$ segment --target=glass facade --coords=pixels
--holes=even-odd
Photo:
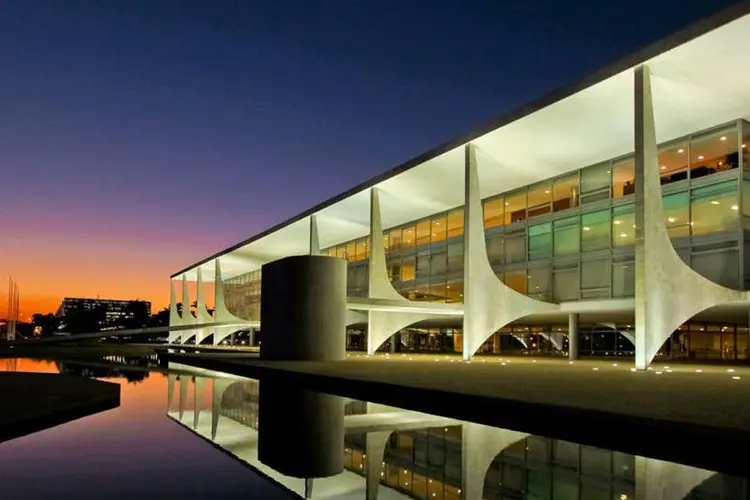
[[[546,301],[557,302],[590,299],[634,297],[634,250],[635,230],[634,203],[634,158],[631,154],[577,170],[567,174],[483,200],[487,252],[491,265],[500,279],[514,290]],[[746,241],[750,241],[750,168],[746,165],[749,159],[750,125],[742,120],[734,123],[673,140],[659,146],[659,166],[661,174],[665,223],[676,251],[685,262],[708,279],[731,288],[746,289],[750,286],[750,259],[744,250]],[[384,230],[388,275],[395,289],[410,300],[448,303],[463,301],[463,207]],[[350,296],[366,296],[368,274],[369,238],[364,237],[326,249],[327,254],[348,260],[348,292]]]

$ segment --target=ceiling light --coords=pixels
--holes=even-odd
[[[720,203],[720,202],[716,200],[712,200],[710,203],[713,205],[719,205]]]
[[[586,226],[584,226],[583,229],[585,231],[590,231],[590,227]]]
[[[684,153],[684,149],[680,149],[679,148],[678,153],[682,154],[680,153]]]
[[[670,217],[667,219],[669,223],[674,223],[676,220],[676,218],[672,217]]]
[[[721,142],[722,141],[724,141],[728,138],[725,136],[724,136],[720,137]]]

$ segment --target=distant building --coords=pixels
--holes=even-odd
[[[151,303],[147,301],[133,300],[122,300],[83,298],[73,298],[65,297],[61,303],[55,315],[60,319],[64,319],[70,315],[72,311],[76,310],[93,311],[100,309],[104,312],[106,323],[113,323],[123,320],[142,318],[143,317],[148,318],[151,314]]]

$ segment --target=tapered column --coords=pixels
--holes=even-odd
[[[382,467],[386,444],[392,433],[391,431],[380,431],[376,432],[366,433],[366,500],[377,500],[380,482]]]
[[[509,446],[527,437],[529,434],[466,422],[462,424],[462,438],[461,451],[462,471],[461,500],[480,500],[484,498],[483,494],[486,474],[495,457]]]
[[[312,214],[310,217],[310,228],[309,232],[310,234],[309,249],[310,255],[320,255],[320,247],[318,231],[317,216]]]
[[[575,313],[571,313],[569,316],[568,341],[569,359],[572,361],[577,360],[579,356],[579,341],[580,337],[579,328],[579,314]]]
[[[635,456],[635,498],[651,500],[681,500],[687,497],[696,487],[717,473],[685,465],[638,456]]]
[[[179,416],[180,422],[183,418],[188,394],[189,376],[183,374],[180,377],[179,408]]]
[[[636,259],[635,278],[635,323],[636,369],[645,370],[665,341],[680,325],[701,311],[720,304],[747,300],[748,293],[728,289],[705,278],[694,271],[680,259],[669,239],[664,217],[659,171],[655,121],[652,101],[650,69],[646,66],[639,66],[634,72],[635,197],[635,255]]]

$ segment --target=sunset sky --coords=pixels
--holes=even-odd
[[[480,124],[731,3],[727,1],[683,0],[612,2],[502,1],[435,1],[427,11],[424,2],[317,0],[221,2],[176,1],[10,0],[0,4],[0,318],[6,313],[8,275],[15,277],[21,291],[21,315],[54,311],[64,295],[151,300],[155,311],[168,303],[168,276],[173,272],[282,220]]]

